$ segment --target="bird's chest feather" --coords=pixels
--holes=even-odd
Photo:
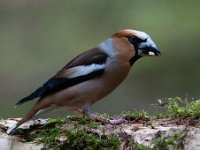
[[[75,86],[69,88],[60,92],[62,95],[62,99],[61,99],[58,101],[63,103],[63,102],[67,105],[71,105],[71,106],[79,104],[79,105],[83,105],[87,103],[91,103],[92,104],[97,101],[108,95],[110,93],[125,79],[130,69],[130,67],[129,63],[125,64],[120,64],[122,63],[116,64],[116,62],[108,60],[105,71],[101,76],[99,76],[96,78],[83,82]]]
[[[121,64],[120,66],[116,64],[109,63],[106,68],[104,74],[100,76],[99,77],[86,82],[81,84],[81,88],[78,88],[79,92],[79,96],[78,97],[79,99],[83,99],[89,101],[91,102],[89,103],[93,103],[98,100],[106,96],[110,93],[117,87],[119,86],[119,85],[126,77],[127,76],[130,69],[129,64]]]
[[[102,77],[101,80],[98,81],[101,86],[101,93],[103,97],[104,93],[106,95],[113,91],[126,77],[128,74],[130,70],[130,67],[128,63],[126,64],[127,63],[121,64],[122,63],[116,64],[118,62],[110,62],[107,66],[106,71],[105,69],[105,73]],[[114,64],[116,65],[113,65]]]

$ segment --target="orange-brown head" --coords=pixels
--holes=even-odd
[[[131,65],[132,64],[139,58],[143,56],[158,56],[161,54],[159,49],[152,40],[150,36],[144,32],[130,29],[126,29],[115,33],[112,35],[112,39],[113,49],[117,52],[119,52],[122,56],[126,56],[130,61]]]

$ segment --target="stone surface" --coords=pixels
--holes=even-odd
[[[8,135],[4,133],[0,133],[0,149],[3,150],[41,150],[39,149],[43,148],[43,144],[37,144],[32,142],[28,142],[26,143],[20,142],[20,139],[18,137],[14,136],[8,136]]]
[[[154,126],[144,126],[144,124],[140,123],[123,123],[119,125],[115,125],[115,126],[108,124],[103,124],[100,126],[101,130],[97,128],[95,129],[91,129],[90,127],[82,125],[82,129],[90,131],[92,133],[100,135],[105,135],[112,134],[114,133],[118,135],[122,133],[132,137],[136,143],[142,144],[146,146],[151,147],[153,146],[152,141],[158,137],[159,136],[163,136],[161,137],[167,138],[171,136],[175,133],[184,133],[183,136],[181,143],[185,144],[184,145],[184,149],[187,150],[200,150],[200,129],[190,126],[181,125],[165,124],[164,126],[160,124],[160,119],[157,123],[153,122]],[[39,150],[43,148],[44,146],[43,144],[39,144],[33,141],[34,142],[22,142],[22,139],[18,138],[20,137],[16,135],[11,136],[6,134],[6,132],[7,128],[12,126],[16,124],[17,120],[19,120],[19,118],[13,118],[15,119],[0,120],[0,150]],[[39,119],[34,121],[30,121],[26,123],[22,126],[19,128],[29,128],[30,126],[41,125],[45,124],[47,121],[47,119]],[[64,124],[63,127],[69,129],[74,127],[73,125],[69,123],[70,124]],[[60,141],[64,141],[68,138],[61,134],[58,140]],[[122,149],[125,144],[122,140],[121,146],[120,144],[120,149]]]
[[[16,136],[12,136],[8,135],[5,133],[5,129],[12,126],[16,124],[19,119],[20,121],[20,118],[12,118],[14,119],[0,120],[1,133],[0,131],[0,150],[39,150],[43,148],[44,147],[43,144],[40,144],[32,142],[26,142],[28,143],[21,142],[21,139]],[[45,124],[46,120],[47,119],[37,119],[39,120],[31,121],[30,121],[19,127],[22,128],[28,128],[32,125],[40,125]]]
[[[187,136],[185,139],[185,150],[200,150],[200,129],[198,128],[192,128],[188,129],[188,131],[186,136]]]

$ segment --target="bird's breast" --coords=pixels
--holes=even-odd
[[[102,98],[111,92],[117,87],[118,87],[121,82],[126,78],[130,70],[130,66],[129,63],[119,63],[114,61],[110,61],[109,63],[108,61],[107,67],[104,74],[100,79],[99,77],[99,81],[98,81],[102,88],[101,87],[100,96],[98,97]]]
[[[106,96],[114,90],[126,77],[130,69],[130,67],[129,63],[125,64],[116,62],[111,60],[108,60],[106,64],[106,68],[103,74],[95,78],[81,83],[68,88],[61,91],[55,94],[54,96],[58,105],[63,105],[71,107],[79,107],[83,105],[88,103],[92,104]]]

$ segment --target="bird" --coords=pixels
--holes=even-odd
[[[42,113],[58,108],[63,107],[68,109],[77,110],[88,116],[92,114],[90,110],[91,105],[100,100],[109,94],[121,84],[127,76],[135,62],[142,57],[147,56],[157,56],[162,55],[160,51],[149,35],[144,32],[136,30],[130,29],[125,29],[119,31],[115,33],[109,38],[95,47],[83,52],[73,59],[68,63],[51,78],[40,87],[33,92],[16,103],[16,106],[22,105],[26,102],[33,100],[37,100],[31,109],[22,119],[17,122],[17,124],[7,129],[7,134],[12,134],[19,126],[35,117]]]

